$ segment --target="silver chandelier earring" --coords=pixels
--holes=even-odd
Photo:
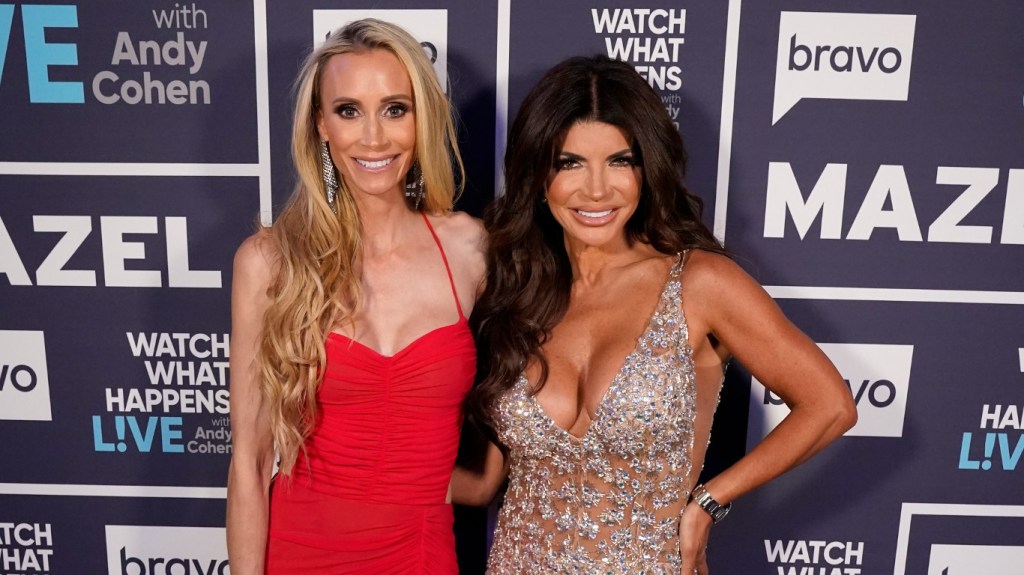
[[[335,199],[339,186],[335,167],[331,158],[327,141],[322,140],[320,144],[320,151],[322,167],[322,177],[326,190],[326,199],[332,211],[336,213]]]
[[[405,196],[413,202],[415,209],[419,209],[425,194],[423,171],[417,160],[411,167],[406,179],[405,190]]]

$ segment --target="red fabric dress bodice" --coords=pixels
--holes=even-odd
[[[316,427],[294,469],[294,480],[304,482],[312,489],[334,497],[377,503],[412,504],[443,504],[457,450],[462,417],[462,404],[475,375],[475,346],[465,319],[460,317],[458,322],[428,332],[392,356],[385,356],[340,334],[332,333],[326,342],[327,366],[319,394],[320,411]]]
[[[455,323],[433,329],[390,357],[335,332],[327,336],[325,373],[318,392],[318,412],[315,428],[298,457],[290,477],[277,477],[272,488],[266,574],[271,575],[322,573],[340,574],[449,575],[457,574],[452,507],[444,502],[460,438],[463,402],[473,382],[476,365],[475,344],[459,302],[444,250],[424,215],[446,267],[459,317]]]

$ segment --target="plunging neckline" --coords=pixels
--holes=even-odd
[[[517,384],[521,385],[524,392],[534,407],[545,420],[550,428],[567,437],[575,443],[584,443],[601,418],[605,410],[605,406],[610,398],[617,389],[626,367],[639,352],[642,342],[649,337],[653,329],[654,318],[661,308],[673,280],[678,278],[686,252],[681,252],[672,266],[656,301],[654,308],[648,316],[646,327],[637,338],[632,348],[623,359],[618,369],[595,407],[594,416],[581,436],[576,436],[568,430],[559,426],[538,401],[535,393],[530,393],[531,389],[529,381],[525,376],[525,372],[520,374]]]

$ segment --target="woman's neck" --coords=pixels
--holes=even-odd
[[[658,254],[650,245],[640,242],[635,242],[631,245],[624,239],[607,245],[597,246],[578,245],[567,238],[565,246],[572,269],[574,282],[583,286],[589,286],[599,284],[606,278],[608,273],[613,273],[624,267]]]
[[[373,196],[357,198],[356,203],[362,229],[363,254],[368,257],[391,253],[409,240],[414,222],[422,217],[419,213],[409,209],[403,197],[394,193],[383,196]]]

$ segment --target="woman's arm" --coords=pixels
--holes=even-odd
[[[272,266],[267,252],[271,244],[266,234],[256,234],[245,241],[235,255],[232,291],[232,322],[230,360],[230,401],[232,440],[232,455],[228,476],[227,499],[227,536],[230,567],[234,575],[263,575],[269,516],[269,490],[274,460],[274,452],[268,409],[262,397],[259,375],[254,362],[259,343],[264,313],[269,303],[267,292],[272,276]]]
[[[494,498],[507,476],[508,471],[504,456],[499,447],[492,442],[488,442],[483,459],[483,464],[477,470],[457,465],[453,471],[449,487],[450,499],[452,503],[465,505],[482,506],[488,505]]]
[[[460,299],[467,316],[471,313],[476,301],[483,292],[486,281],[486,265],[485,256],[487,235],[481,221],[465,213],[453,211],[443,219],[443,225],[437,226],[437,231],[446,246],[450,246],[448,253],[453,270],[458,279]],[[486,440],[478,430],[463,429],[463,441],[469,440],[471,444],[469,451],[473,453],[472,468],[457,463],[449,483],[447,502],[464,505],[483,506],[491,503],[507,474],[503,454],[497,446]],[[466,448],[465,444],[460,447],[460,451]]]
[[[713,337],[724,347],[723,354],[733,355],[755,377],[790,406],[790,413],[767,437],[745,456],[705,484],[706,491],[721,505],[725,505],[805,461],[853,426],[857,418],[855,404],[838,371],[816,345],[787,319],[769,295],[737,265],[723,256],[699,251],[692,254],[684,275],[684,301],[696,320],[691,325],[691,342],[695,348],[708,344],[693,341],[694,335],[702,338]],[[696,558],[703,555],[712,518],[692,501],[687,506],[681,528],[685,573],[706,573],[707,566]]]

